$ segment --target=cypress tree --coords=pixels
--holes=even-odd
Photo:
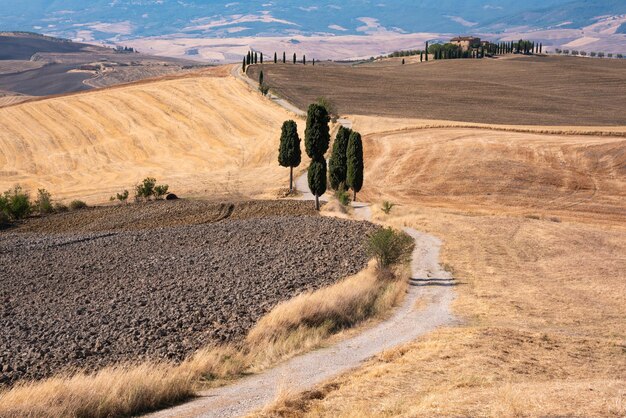
[[[264,74],[262,70],[261,69],[259,76],[259,85],[263,85],[264,79]]]
[[[250,65],[251,63],[251,55],[250,51],[248,51],[247,58],[247,65]]]
[[[287,53],[283,52],[283,64],[287,63],[286,62],[286,54]]]
[[[420,62],[423,62],[423,51],[420,51]]]
[[[357,132],[352,132],[349,139],[346,156],[347,162],[347,174],[346,183],[353,191],[353,200],[356,201],[356,194],[361,190],[363,183],[363,173],[364,169],[363,154],[363,149],[361,135]]]
[[[306,65],[306,55],[303,55],[303,60],[302,58],[303,65]]]
[[[289,188],[290,192],[293,192],[293,168],[300,165],[301,161],[300,139],[297,130],[297,125],[295,121],[290,120],[284,122],[282,127],[281,134],[278,161],[281,166],[290,168],[290,177]]]
[[[327,172],[326,162],[323,158],[320,160],[312,160],[308,169],[307,176],[308,184],[311,191],[315,196],[316,210],[320,210],[319,196],[322,196],[326,191],[327,186],[327,182],[326,178]]]
[[[243,58],[242,70],[245,74],[246,68],[246,57]]]
[[[297,60],[296,53],[294,53],[293,56],[293,64],[296,64]]]
[[[315,66],[315,60],[313,57],[312,61],[312,65]]]
[[[328,124],[330,119],[326,108],[318,104],[311,104],[308,109],[305,133],[305,145],[306,153],[312,160],[308,170],[308,181],[311,192],[315,195],[316,209],[319,210],[319,197],[325,193],[326,189],[326,163],[324,155],[328,149],[330,138],[329,128]]]
[[[427,63],[429,59],[428,56],[429,45],[428,40],[425,44],[425,60]]]
[[[260,63],[263,64],[263,54],[261,51],[260,56]]]
[[[406,64],[405,63],[405,59],[403,57],[402,61],[402,65]]]
[[[346,183],[347,167],[347,162],[346,155],[349,138],[352,132],[351,129],[340,126],[333,144],[331,157],[330,157],[328,165],[330,187],[334,190],[338,190],[341,184]]]
[[[256,51],[254,54],[254,64],[257,64],[258,62],[258,55]]]
[[[542,43],[540,43],[539,49],[540,55],[542,52]]]
[[[277,54],[275,51],[274,58],[274,64],[277,64]]]

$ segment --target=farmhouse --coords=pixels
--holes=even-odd
[[[481,44],[481,40],[480,38],[468,36],[464,37],[459,36],[451,39],[450,42],[451,43],[461,47],[464,52],[469,50],[473,48],[478,48]]]

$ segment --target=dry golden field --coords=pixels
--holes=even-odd
[[[363,131],[366,167],[363,199],[375,202],[374,218],[400,226],[410,226],[443,238],[442,261],[458,280],[454,310],[460,321],[458,326],[441,329],[411,344],[377,356],[355,372],[340,377],[308,393],[286,395],[258,416],[369,416],[599,416],[626,416],[626,140],[621,137],[529,133],[477,128],[405,129],[420,122],[384,120],[376,118],[354,117],[356,129]],[[385,198],[397,204],[387,216],[378,207]]]
[[[289,172],[275,164],[281,123],[294,116],[248,89],[245,84],[229,76],[227,66],[183,77],[167,77],[160,80],[29,102],[0,109],[0,191],[19,183],[34,192],[38,188],[45,188],[58,198],[80,198],[93,203],[102,202],[123,189],[128,189],[149,175],[168,185],[175,194],[211,196],[242,195],[257,197],[286,184]]]

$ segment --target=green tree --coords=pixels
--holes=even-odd
[[[246,68],[246,59],[245,57],[243,59],[242,70],[245,74]]]
[[[326,191],[327,185],[326,174],[327,172],[326,161],[323,159],[319,160],[313,160],[309,166],[307,175],[308,183],[309,187],[311,191],[315,196],[316,210],[320,210],[319,196],[322,196]]]
[[[289,188],[290,192],[293,192],[293,168],[299,166],[301,162],[300,138],[297,131],[297,126],[296,122],[292,120],[288,120],[283,123],[281,134],[278,161],[281,166],[290,168],[290,175]]]
[[[306,55],[303,55],[302,61],[304,66],[305,64],[306,66]]]
[[[261,51],[260,56],[260,63],[263,64],[263,54]]]
[[[251,53],[252,52],[248,51],[247,58],[247,65],[250,65],[251,63]]]
[[[428,57],[429,49],[429,45],[428,40],[425,44],[425,60],[427,63],[429,59]]]
[[[286,62],[286,52],[283,52],[283,59],[282,61],[284,65]]]
[[[331,157],[330,157],[328,166],[330,187],[334,190],[339,190],[342,183],[346,184],[347,168],[347,148],[350,135],[352,130],[343,126],[340,126],[333,144]]]
[[[277,54],[275,51],[274,58],[274,63],[277,64]]]
[[[315,195],[316,209],[319,210],[319,197],[325,193],[326,189],[326,167],[325,154],[328,149],[330,139],[329,124],[330,118],[325,107],[315,103],[309,106],[307,114],[307,119],[305,133],[305,147],[307,154],[311,159],[311,164],[308,171],[308,181],[311,192]]]
[[[352,132],[349,139],[346,156],[347,160],[347,172],[346,185],[354,191],[353,200],[356,201],[356,194],[361,190],[363,183],[363,173],[364,169],[363,154],[363,149],[361,135],[357,132]]]
[[[293,64],[296,64],[297,60],[296,53],[294,53],[293,56]]]
[[[263,85],[264,83],[264,74],[262,70],[261,69],[259,76],[259,85]]]

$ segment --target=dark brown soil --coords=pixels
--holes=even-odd
[[[403,65],[371,64],[352,67],[336,65],[269,65],[249,67],[249,76],[256,79],[261,68],[264,72],[265,81],[283,97],[303,110],[322,95],[335,102],[341,114],[355,114],[519,125],[626,125],[626,60],[592,59],[560,57],[518,57],[504,59],[464,60],[445,60]]]
[[[92,210],[38,220],[0,234],[0,385],[12,384],[23,379],[39,379],[77,367],[92,370],[111,364],[148,359],[181,360],[206,344],[235,341],[243,337],[258,319],[278,303],[306,290],[319,288],[362,269],[368,258],[363,247],[364,238],[374,227],[370,224],[313,216],[286,216],[299,202],[250,203],[235,204],[230,218],[215,222],[207,218],[218,213],[206,202],[163,202],[158,204]],[[72,218],[76,220],[76,232],[48,233],[42,231],[69,229]],[[203,217],[202,203],[210,216]],[[184,219],[187,225],[181,225],[177,219]],[[132,213],[132,219],[122,219]]]

